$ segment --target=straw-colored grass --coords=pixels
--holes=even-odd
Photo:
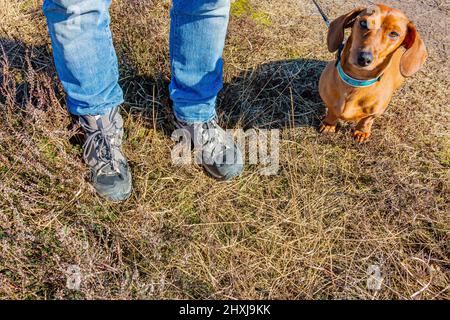
[[[350,136],[351,124],[345,124],[335,136],[320,136],[316,126],[325,111],[317,91],[317,81],[325,62],[332,59],[324,43],[326,28],[309,0],[234,0],[225,56],[225,87],[217,104],[221,123],[228,128],[279,128],[282,133],[279,175],[266,177],[259,175],[258,167],[248,165],[242,177],[230,183],[219,183],[206,176],[200,167],[176,167],[171,164],[170,113],[167,85],[169,77],[168,40],[170,1],[114,1],[112,9],[112,29],[120,64],[121,81],[127,100],[123,107],[126,129],[125,150],[133,170],[135,191],[129,200],[120,204],[108,203],[97,196],[87,181],[87,170],[82,161],[80,129],[66,111],[64,94],[55,74],[48,37],[39,1],[0,0],[0,299],[157,299],[180,298],[213,299],[448,299],[450,282],[449,243],[449,94],[448,31],[449,8],[438,1],[389,1],[414,19],[429,48],[430,58],[425,68],[397,93],[387,113],[376,122],[372,139],[365,145],[356,145]],[[321,1],[331,17],[337,17],[363,1]],[[367,288],[368,267],[379,266],[383,278],[380,291]],[[77,265],[81,271],[80,291],[67,288],[68,267]]]

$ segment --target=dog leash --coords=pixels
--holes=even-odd
[[[329,19],[321,7],[316,0],[312,0],[322,17],[327,27],[329,28],[331,23]]]
[[[330,20],[322,8],[316,0],[312,0],[318,10],[324,21],[328,29],[329,27],[330,29],[331,22]],[[342,52],[344,48],[345,44],[345,39],[344,42],[339,46],[338,53],[338,58],[336,63],[336,67],[337,67],[341,59]]]
[[[355,79],[346,74],[342,68],[341,63],[342,55],[345,45],[346,39],[339,47],[338,50],[336,63],[335,65],[338,71],[340,78],[347,84],[353,87],[360,88],[364,88],[369,87],[380,81],[383,75],[379,76],[378,78],[366,80],[361,80]],[[328,17],[324,11],[316,0],[312,0],[318,10],[324,21],[327,27],[330,28],[331,23]]]

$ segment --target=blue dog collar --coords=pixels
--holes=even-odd
[[[342,68],[340,60],[337,65],[337,69],[340,77],[344,82],[350,86],[358,88],[362,88],[369,87],[380,81],[382,76],[379,77],[374,79],[366,80],[358,80],[351,77],[346,74]]]
[[[338,57],[336,65],[337,70],[340,77],[347,85],[357,88],[364,88],[369,87],[380,81],[383,75],[380,76],[374,79],[365,80],[361,80],[355,79],[346,74],[342,68],[341,63],[341,57],[343,49],[344,49],[345,43],[342,43],[339,48],[338,53]]]

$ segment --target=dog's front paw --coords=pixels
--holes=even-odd
[[[336,133],[336,125],[331,125],[324,122],[323,124],[322,122],[320,129],[320,133]]]
[[[355,141],[359,143],[363,143],[367,141],[369,138],[371,134],[367,132],[364,132],[359,130],[355,130],[353,134],[353,137]]]

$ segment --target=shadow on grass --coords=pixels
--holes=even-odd
[[[325,109],[318,92],[318,83],[320,75],[326,65],[325,61],[299,59],[291,60],[273,61],[245,71],[225,85],[219,95],[217,103],[217,111],[220,122],[225,128],[262,129],[282,129],[300,127],[317,127],[325,112]],[[124,89],[127,109],[133,113],[137,111],[148,120],[147,125],[160,129],[170,136],[174,128],[170,121],[173,119],[171,103],[168,90],[169,81],[161,75],[156,78],[137,76],[128,77],[120,83]]]
[[[240,126],[245,129],[255,128],[266,129],[278,129],[317,126],[325,110],[318,92],[318,82],[322,71],[326,65],[324,61],[301,59],[269,62],[252,69],[243,72],[224,87],[223,91],[220,95],[218,106],[218,112],[223,122],[230,127]]]
[[[58,80],[51,53],[49,46],[45,45],[31,46],[19,41],[12,39],[0,38],[0,103],[11,106],[13,106],[12,111],[19,117],[21,114],[26,117],[26,108],[33,107],[41,110],[45,112],[52,111],[49,116],[54,115],[57,110],[65,111],[61,106],[65,106],[65,95],[61,84]],[[79,125],[76,117],[72,116],[66,129],[76,133],[70,139],[70,143],[74,146],[81,146],[84,139],[82,132],[73,129]],[[68,112],[66,116],[71,116]],[[63,114],[57,114],[64,117]]]
[[[40,73],[44,73],[51,79],[55,77],[55,72],[52,64],[51,57],[48,47],[44,45],[36,46],[29,46],[20,41],[17,41],[12,39],[0,38],[0,86],[10,86],[14,85],[15,90],[14,104],[18,107],[25,107],[26,104],[38,97],[32,96],[33,90],[30,90],[33,85],[29,80],[29,73],[33,70]],[[15,83],[4,83],[5,79],[4,72],[13,72]],[[54,89],[56,96],[60,92],[57,88],[58,84],[54,83]],[[0,96],[0,102],[7,98],[3,92]]]

